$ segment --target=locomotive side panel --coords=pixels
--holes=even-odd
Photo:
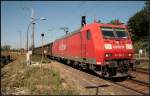
[[[96,64],[95,53],[94,45],[95,46],[93,43],[93,40],[96,39],[92,37],[93,35],[93,33],[90,28],[86,28],[86,29],[81,31],[82,35],[82,41],[81,39],[82,46],[81,44],[81,49],[82,53],[81,51],[82,55],[81,53],[84,62],[87,63],[92,64]]]
[[[104,42],[102,36],[99,31],[99,25],[94,23],[90,30],[91,30],[92,34],[93,42],[94,49],[96,62],[97,65],[103,65],[104,63]]]
[[[67,59],[72,59],[77,61],[81,61],[81,34],[82,33],[78,32],[74,34],[64,39],[66,39],[66,44],[65,57],[69,58]]]
[[[54,57],[60,56],[59,55],[59,50],[58,49],[59,41],[57,40],[58,41],[54,41],[52,48],[52,53]]]
[[[53,56],[63,58],[72,60],[81,61],[81,37],[80,32],[76,32],[78,33],[75,33],[71,35],[61,39],[54,41],[54,43],[52,47],[52,52]]]
[[[80,31],[82,32],[77,32],[71,35],[61,39],[55,41],[53,45],[53,55],[56,57],[64,58],[66,59],[73,60],[86,63],[91,64],[96,64],[96,58],[95,53],[96,55],[95,51],[96,53],[95,48],[95,46],[93,42],[95,38],[94,39],[92,35],[96,32],[93,31],[93,33],[90,28],[87,28],[87,29]]]

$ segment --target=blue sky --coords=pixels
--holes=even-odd
[[[40,46],[41,44],[41,33],[44,32],[45,34],[44,43],[48,43],[66,34],[63,30],[60,30],[61,27],[68,27],[70,32],[80,27],[81,15],[86,15],[87,24],[93,22],[94,16],[99,20],[104,23],[108,23],[110,21],[114,19],[118,19],[125,23],[126,24],[129,18],[142,9],[144,6],[145,1],[1,1],[1,43],[2,45],[7,44],[11,45],[12,48],[20,48],[20,32],[21,34],[21,38],[22,42],[21,47],[26,48],[26,46],[27,28],[31,20],[31,10],[29,9],[33,8],[35,12],[35,18],[41,18],[43,17],[48,19],[45,21],[37,20],[35,26],[35,46]],[[29,43],[31,46],[31,29],[29,32]]]

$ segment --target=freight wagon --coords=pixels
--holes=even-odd
[[[53,42],[43,45],[43,52],[42,50],[42,46],[36,47],[33,52],[39,55],[42,55],[42,51],[43,53],[43,54],[49,57],[52,56],[52,48]]]

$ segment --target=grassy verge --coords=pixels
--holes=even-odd
[[[24,75],[24,79],[22,79],[20,83],[20,87],[24,87],[30,90],[31,91],[30,94],[46,94],[44,95],[53,94],[67,94],[65,93],[73,94],[69,92],[71,91],[69,90],[63,89],[63,86],[61,85],[62,81],[61,77],[60,79],[59,71],[55,70],[56,69],[51,69],[39,67],[30,67],[32,68],[28,68],[26,71]]]
[[[41,62],[42,58],[42,56],[40,55],[35,54],[31,55],[31,61],[37,62]],[[42,63],[49,63],[50,61],[48,58],[43,56],[43,60]]]
[[[10,94],[15,93],[22,95],[57,95],[62,95],[60,94],[66,95],[70,95],[79,94],[75,90],[71,88],[67,89],[63,87],[62,82],[63,84],[63,79],[61,79],[59,71],[53,68],[49,68],[41,66],[27,66],[24,60],[14,64],[9,64],[11,65],[7,66],[7,70],[4,70],[3,68],[3,72],[7,72],[3,78],[2,76],[2,86],[1,90],[3,94]],[[36,57],[35,59],[39,58],[40,57]],[[16,91],[16,89],[19,90],[21,91]],[[17,93],[18,92],[20,93]]]

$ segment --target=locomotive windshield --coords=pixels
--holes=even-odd
[[[110,38],[115,37],[114,32],[113,34],[113,29],[108,27],[106,28],[102,28],[102,33],[105,39],[106,38]]]
[[[104,38],[128,38],[128,35],[126,31],[124,30],[126,29],[120,28],[116,28],[114,29],[110,27],[103,27],[101,28],[102,32]]]
[[[125,29],[117,29],[119,28],[115,29],[116,34],[118,38],[127,38],[128,36],[127,31],[126,33]]]

